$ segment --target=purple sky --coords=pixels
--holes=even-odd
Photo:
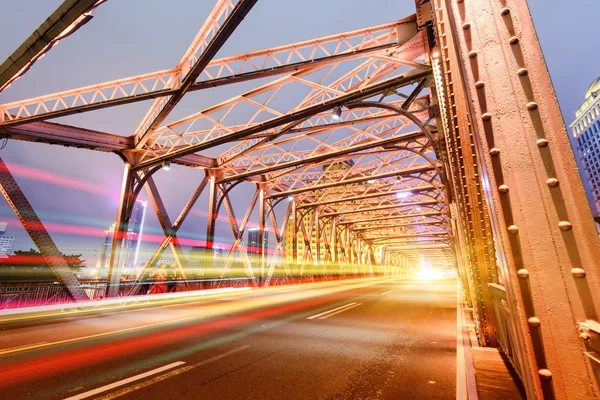
[[[175,66],[213,6],[213,1],[177,0],[169,3],[159,0],[109,0],[95,11],[91,22],[53,49],[26,74],[0,96],[0,103],[7,102]],[[44,223],[85,227],[78,235],[51,232],[53,237],[63,252],[81,253],[92,263],[103,239],[96,235],[114,222],[123,164],[116,155],[38,144],[10,141],[0,155],[10,165],[33,168],[33,172],[22,168],[17,179]],[[389,22],[414,13],[413,0],[377,0],[377,7],[364,7],[364,0],[306,0],[300,1],[260,0],[218,55],[225,56]],[[600,3],[596,0],[579,0],[576,7],[568,7],[563,0],[530,0],[530,6],[561,107],[567,123],[572,120],[588,86],[600,73],[600,54],[597,50],[597,17],[600,13]],[[25,0],[4,4],[0,19],[0,59],[4,60],[60,4],[61,0]],[[131,134],[149,107],[149,101],[59,119],[55,121],[125,135]],[[203,175],[201,171],[175,167],[171,171],[158,173],[157,182],[173,220]],[[250,83],[193,93],[187,96],[169,117],[171,121],[238,94],[257,83]],[[205,192],[182,229],[187,237],[204,239],[206,224],[204,214],[208,196]],[[9,206],[0,200],[0,221],[9,221],[8,234],[16,236],[15,249],[34,247],[31,240],[17,222]],[[159,226],[153,211],[148,209],[146,231],[159,234]],[[225,242],[230,240],[229,227],[220,223],[216,232]],[[246,196],[233,196],[241,208]],[[239,193],[248,193],[252,187],[240,188]],[[57,177],[64,177],[61,185],[52,180]],[[147,250],[152,250],[153,244],[144,244]],[[48,175],[35,173],[36,168]]]

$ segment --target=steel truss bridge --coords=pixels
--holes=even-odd
[[[207,252],[213,248],[218,215],[225,213],[235,240],[219,274],[224,277],[238,253],[250,283],[267,286],[277,270],[285,278],[304,274],[306,270],[359,265],[365,273],[397,274],[418,267],[422,258],[439,266],[457,266],[473,311],[480,344],[501,347],[517,369],[530,398],[594,398],[599,395],[598,318],[600,299],[599,243],[553,89],[525,0],[415,0],[416,14],[391,23],[222,58],[214,57],[257,2],[253,0],[219,0],[178,64],[172,68],[0,105],[0,135],[11,140],[31,141],[118,154],[125,168],[110,261],[108,297],[135,292],[135,283],[125,292],[120,284],[119,254],[134,202],[142,190],[147,191],[165,236],[150,260],[151,267],[169,250],[185,278],[187,262],[176,233],[203,191],[208,191]],[[67,0],[0,66],[0,91],[13,84],[47,52],[89,20],[105,0]],[[5,164],[0,162],[0,190],[72,299],[88,299],[88,294],[70,269]],[[128,137],[52,122],[54,118],[142,101],[155,99],[137,129]],[[180,215],[168,215],[152,175],[170,163],[206,171]],[[186,93],[260,79],[261,83],[253,89],[175,121],[164,122]],[[277,250],[269,257],[260,248],[258,262],[251,261],[242,239],[254,208],[259,214],[259,244],[268,225],[274,235]],[[256,184],[246,210],[235,210],[230,199],[243,181]],[[217,149],[221,155],[208,158],[205,151]]]

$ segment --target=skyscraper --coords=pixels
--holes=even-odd
[[[594,216],[597,217],[600,215],[600,76],[592,82],[585,95],[584,102],[576,112],[576,118],[570,125],[573,135],[571,141],[579,168],[581,173],[586,191]]]
[[[134,204],[125,239],[123,245],[122,251],[124,255],[123,263],[124,268],[134,268],[138,266],[139,252],[144,225],[147,202],[137,200]]]
[[[259,253],[261,248],[259,240],[260,231],[259,228],[253,228],[248,230],[248,234],[247,249],[248,255],[253,254],[255,255]],[[264,249],[263,252],[265,252],[268,247],[268,232],[266,229],[264,230],[262,248]]]
[[[122,244],[120,255],[121,264],[124,269],[139,267],[139,252],[144,225],[147,202],[137,200],[134,205],[128,227],[125,237]],[[110,263],[110,256],[112,248],[112,242],[115,230],[116,224],[113,224],[105,233],[105,237],[100,251],[96,266],[99,268],[108,268]]]
[[[7,226],[7,222],[0,222],[0,258],[4,258],[8,256],[12,251],[14,243],[15,237],[9,236],[6,235]]]
[[[96,268],[109,268],[111,250],[112,246],[112,242],[116,224],[113,224],[109,229],[105,231],[105,235],[104,240],[99,253],[97,261]]]

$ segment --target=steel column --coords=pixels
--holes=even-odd
[[[556,98],[525,0],[474,0],[458,4],[446,0],[442,4],[457,40],[457,58],[460,62],[465,85],[454,89],[465,91],[465,103],[472,118],[477,155],[485,164],[482,173],[490,185],[484,187],[491,214],[496,243],[499,248],[500,270],[510,306],[519,323],[517,340],[524,336],[527,351],[521,357],[528,396],[532,398],[599,398],[600,394],[598,369],[586,352],[587,344],[580,335],[577,322],[598,321],[600,285],[600,244],[573,155]]]
[[[131,166],[127,161],[124,165],[124,170],[120,195],[119,205],[116,218],[115,229],[113,236],[107,281],[107,291],[106,293],[108,297],[115,297],[119,295],[120,283],[122,269],[122,265],[120,261],[120,254],[122,246],[128,227],[130,216],[130,209],[134,196],[134,185],[136,177],[135,173],[131,170]]]

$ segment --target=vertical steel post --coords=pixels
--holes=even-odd
[[[265,280],[265,255],[264,236],[266,220],[265,199],[265,186],[262,184],[257,184],[257,189],[259,193],[259,237],[258,252],[259,264],[261,273],[261,277],[260,282],[263,287]]]
[[[127,161],[124,165],[124,171],[122,181],[119,204],[113,237],[107,282],[107,289],[106,293],[107,297],[116,297],[119,295],[121,274],[123,265],[121,264],[120,257],[123,242],[128,228],[128,224],[130,217],[133,192],[133,188],[135,180],[135,173],[131,170],[131,166]]]
[[[291,221],[293,229],[292,236],[292,256],[294,266],[293,270],[295,274],[297,272],[298,256],[297,252],[298,252],[297,240],[298,230],[298,223],[297,219],[296,202],[294,198],[292,201],[292,208],[291,215],[292,221]]]
[[[316,254],[316,266],[321,265],[321,251],[322,235],[323,231],[319,215],[319,210],[315,207],[314,214],[314,225],[315,233],[314,238],[315,236]]]
[[[208,169],[207,174],[209,179],[208,183],[209,189],[207,230],[206,237],[206,246],[201,280],[205,278],[210,266],[212,265],[214,251],[215,229],[216,221],[218,217],[218,211],[217,207],[218,203],[218,193],[217,180],[219,177],[219,171],[214,169]]]

